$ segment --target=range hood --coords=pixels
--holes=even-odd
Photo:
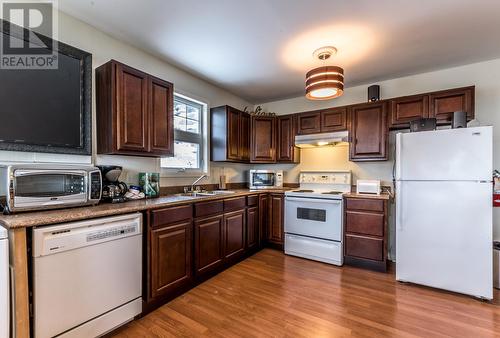
[[[317,134],[301,135],[295,136],[295,146],[302,148],[307,148],[327,146],[334,146],[340,143],[348,142],[348,131],[339,131],[341,132],[321,133]]]

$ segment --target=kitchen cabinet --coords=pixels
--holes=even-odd
[[[210,128],[211,138],[211,157],[212,161],[247,162],[250,160],[250,116],[246,113],[229,106],[219,106],[211,109],[211,124]]]
[[[344,233],[345,245],[344,260],[345,264],[358,266],[379,271],[387,271],[387,221],[388,217],[387,212],[387,199],[351,197],[345,197]]]
[[[192,205],[187,205],[151,211],[149,215],[150,220],[148,228],[149,245],[148,268],[149,272],[148,299],[153,299],[165,295],[171,294],[183,286],[189,285],[192,281],[192,252],[193,248],[192,243]]]
[[[300,163],[300,149],[295,146],[295,137],[296,131],[295,120],[296,120],[294,115],[285,115],[277,117],[277,153],[276,158],[277,162],[288,163]]]
[[[195,272],[198,276],[207,273],[214,271],[221,267],[224,259],[224,215],[218,215],[200,219],[196,219],[194,223],[195,233]]]
[[[115,154],[157,157],[173,155],[173,84],[160,79],[116,61],[112,60],[96,69],[96,90],[97,150],[98,154]]]
[[[246,214],[246,226],[247,231],[246,246],[247,250],[251,250],[257,248],[259,245],[259,206],[248,206]]]
[[[282,249],[284,244],[284,194],[280,193],[271,193],[269,197],[269,213],[268,222],[268,235],[267,239],[268,243],[274,246]]]
[[[253,163],[271,163],[276,162],[276,118],[273,116],[251,116],[251,152],[250,161]]]
[[[378,102],[376,103],[369,103],[351,106],[350,110],[351,122],[350,138],[351,142],[350,147],[350,161],[378,161],[387,160],[388,156],[388,150],[387,110],[387,106],[385,102]]]
[[[321,112],[317,111],[313,112],[309,112],[303,113],[298,114],[297,119],[297,135],[302,135],[320,133],[321,131]]]
[[[342,107],[340,108],[334,108],[325,110],[321,112],[321,133],[347,130],[347,107]]]
[[[452,117],[454,111],[465,111],[467,114],[467,121],[474,119],[474,112],[475,86],[470,86],[472,87],[459,88],[430,93],[430,109],[429,116],[437,119],[438,124],[450,124]]]
[[[269,200],[270,202],[270,197],[268,193],[264,193],[259,195],[259,238],[261,243],[267,243],[267,238],[268,230],[270,222],[270,207]]]
[[[414,95],[412,96],[408,96],[392,99],[389,101],[390,109],[390,128],[409,128],[409,122],[416,119],[429,117],[429,95]]]
[[[224,258],[225,260],[238,258],[242,256],[244,253],[246,245],[245,243],[246,235],[246,209],[235,211],[228,213],[224,214]]]

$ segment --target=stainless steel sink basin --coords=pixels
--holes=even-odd
[[[234,191],[220,190],[215,190],[213,191],[202,191],[196,192],[198,191],[190,192],[189,192],[181,194],[181,196],[187,196],[198,197],[211,196],[231,194],[235,193]]]

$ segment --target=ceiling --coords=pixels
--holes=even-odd
[[[58,3],[61,10],[115,37],[149,52],[180,68],[221,87],[253,103],[262,103],[279,99],[303,95],[305,73],[311,68],[322,64],[312,58],[312,52],[317,48],[327,45],[337,46],[339,52],[328,64],[345,67],[345,87],[371,83],[387,79],[500,57],[500,0],[424,0],[416,1],[384,0],[292,0],[140,0],[65,0]]]

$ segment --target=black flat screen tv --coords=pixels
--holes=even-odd
[[[0,66],[0,150],[7,150],[74,154],[91,155],[91,94],[92,58],[91,54],[57,41],[55,50],[58,64],[56,69],[5,69]],[[18,36],[11,32],[9,22],[2,21],[2,39],[22,39],[27,35]],[[50,47],[53,41],[46,37],[36,34],[41,41],[50,41]]]

